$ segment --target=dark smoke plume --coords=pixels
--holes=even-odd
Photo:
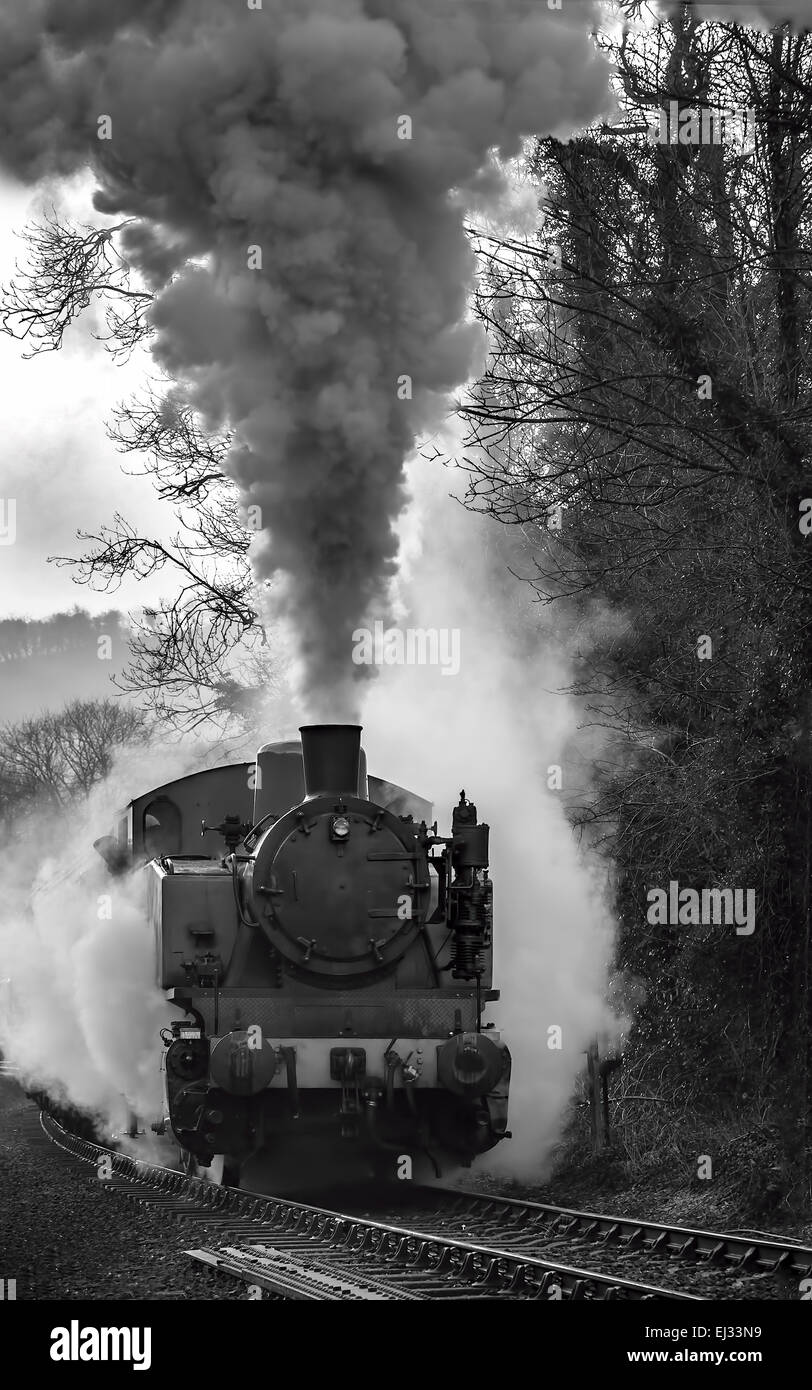
[[[259,583],[281,572],[285,606],[302,655],[301,683],[315,715],[354,717],[353,678],[374,668],[351,666],[352,629],[384,611],[398,545],[391,527],[403,504],[403,463],[419,433],[438,418],[450,390],[464,382],[483,358],[479,329],[466,318],[472,268],[462,208],[498,197],[501,185],[490,153],[510,157],[531,132],[569,133],[608,107],[607,70],[589,40],[590,5],[566,3],[559,12],[539,0],[179,0],[6,0],[0,20],[0,163],[26,182],[91,166],[99,182],[94,204],[103,213],[135,218],[125,234],[125,253],[155,291],[153,353],[212,427],[230,424],[236,440],[227,465],[261,522],[253,559]]]

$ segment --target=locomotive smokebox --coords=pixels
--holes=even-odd
[[[359,795],[361,725],[306,725],[300,728],[306,799],[321,793],[341,793],[351,796]]]

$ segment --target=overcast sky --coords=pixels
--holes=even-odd
[[[87,312],[82,323],[67,334],[62,351],[23,360],[24,345],[0,333],[0,497],[17,499],[17,536],[14,545],[0,545],[0,616],[41,616],[79,604],[96,613],[114,606],[127,610],[155,600],[160,586],[130,582],[116,594],[95,593],[72,582],[69,570],[47,563],[48,554],[79,554],[76,528],[95,530],[119,509],[128,519],[165,534],[172,530],[170,510],[158,501],[148,480],[124,476],[121,464],[132,470],[138,466],[137,458],[119,456],[106,439],[104,425],[113,406],[144,383],[150,365],[146,356],[118,368],[91,335],[95,323]],[[7,283],[24,248],[14,234],[42,209],[55,204],[81,221],[100,222],[91,203],[90,179],[65,188],[30,191],[0,179],[0,281]]]

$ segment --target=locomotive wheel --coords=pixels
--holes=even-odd
[[[199,1165],[195,1156],[189,1151],[179,1146],[178,1150],[179,1168],[188,1176],[203,1178],[217,1186],[240,1187],[240,1164],[227,1161],[226,1156],[221,1154],[214,1155],[211,1163],[207,1168]]]
[[[240,1179],[241,1167],[239,1163],[223,1161],[222,1176],[221,1181],[224,1186],[235,1188],[240,1188]]]
[[[188,1176],[197,1176],[198,1172],[195,1158],[189,1151],[178,1145],[177,1152],[177,1160],[179,1169]]]

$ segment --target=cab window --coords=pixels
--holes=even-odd
[[[181,816],[178,807],[168,797],[160,797],[155,799],[146,806],[143,817],[143,839],[145,852],[149,858],[172,855],[181,852]]]

